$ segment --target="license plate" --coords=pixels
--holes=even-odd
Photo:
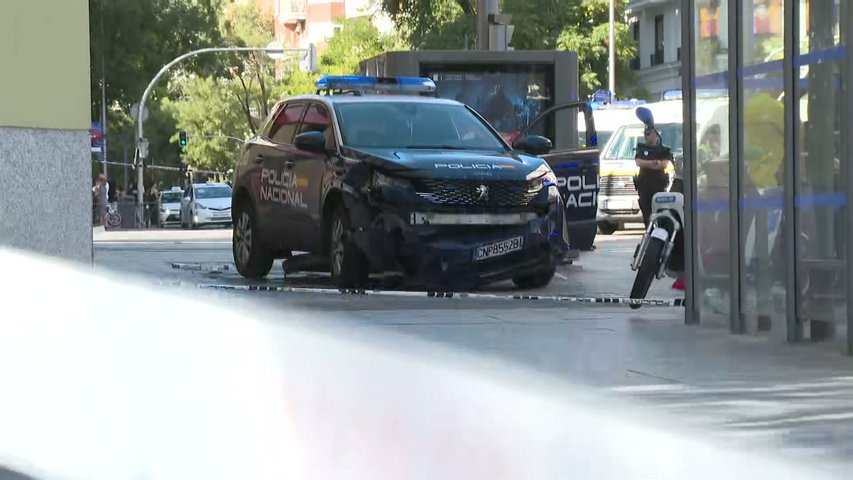
[[[510,253],[521,250],[523,245],[523,236],[519,236],[507,240],[477,247],[474,253],[474,260],[477,261],[504,255]]]

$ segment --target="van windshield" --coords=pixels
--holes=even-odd
[[[637,144],[642,141],[643,135],[643,125],[632,125],[619,128],[606,146],[602,156],[603,159],[624,160],[634,159]],[[678,152],[683,148],[682,143],[682,124],[664,124],[657,127],[661,134],[664,145],[671,148],[674,154]]]

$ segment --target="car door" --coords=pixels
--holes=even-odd
[[[309,132],[322,132],[326,140],[326,153],[311,152],[295,149],[292,167],[293,179],[298,197],[298,204],[294,206],[294,221],[299,227],[300,248],[307,251],[316,252],[321,251],[322,241],[322,205],[325,179],[328,167],[337,148],[330,109],[318,102],[311,102],[305,112],[297,134]]]
[[[553,170],[558,179],[558,187],[565,202],[571,248],[587,250],[592,247],[596,235],[597,221],[600,164],[597,134],[591,108],[587,102],[577,101],[554,106],[546,110],[530,123],[516,138],[521,141],[528,132],[542,120],[558,111],[567,109],[578,110],[582,113],[585,120],[585,140],[580,147],[556,149],[547,154],[541,156]]]
[[[300,249],[300,236],[298,224],[298,210],[301,206],[301,202],[295,192],[296,185],[292,177],[295,148],[292,143],[299,126],[299,122],[305,110],[306,102],[298,101],[284,103],[273,119],[268,135],[257,143],[256,153],[253,161],[261,166],[259,173],[260,178],[258,204],[259,216],[266,215],[261,221],[264,239],[280,248],[289,249]]]

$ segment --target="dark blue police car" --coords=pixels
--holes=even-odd
[[[558,261],[567,249],[565,212],[552,169],[539,156],[551,151],[551,141],[535,135],[517,140],[513,149],[476,111],[457,101],[435,98],[435,83],[425,78],[324,77],[317,82],[317,94],[294,97],[277,104],[256,137],[247,141],[235,172],[233,203],[233,256],[238,271],[247,278],[262,278],[270,271],[274,258],[290,258],[294,252],[306,252],[322,260],[341,287],[363,287],[370,272],[398,271],[414,283],[432,288],[465,289],[508,278],[521,288],[542,287],[551,281]]]

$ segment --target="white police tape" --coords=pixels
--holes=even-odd
[[[685,306],[684,298],[674,299],[633,299],[622,297],[584,297],[564,295],[530,295],[451,292],[417,291],[395,291],[352,289],[343,289],[254,285],[209,284],[181,282],[161,282],[160,285],[171,286],[190,287],[206,290],[227,290],[265,292],[326,294],[361,296],[381,296],[423,298],[439,298],[450,299],[455,298],[470,299],[509,300],[567,302],[572,303],[635,305],[662,307],[681,307]]]

